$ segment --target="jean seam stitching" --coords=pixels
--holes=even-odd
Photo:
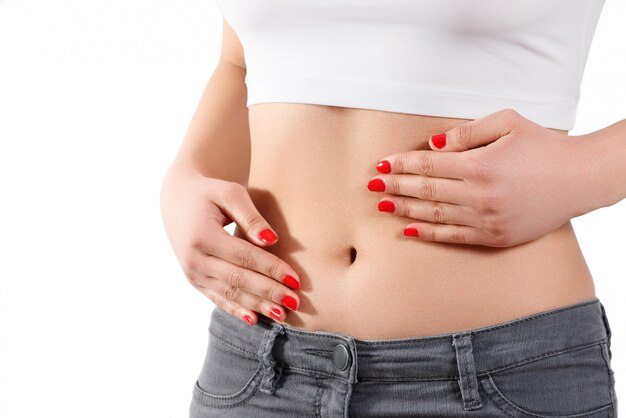
[[[487,374],[499,371],[540,360],[540,359],[566,353],[573,351],[579,350],[592,347],[600,344],[606,341],[606,338],[601,340],[596,341],[589,343],[585,343],[567,347],[567,348],[555,351],[547,352],[541,354],[537,356],[528,357],[515,362],[505,364],[496,368],[480,370],[477,374],[477,376],[483,376]]]
[[[246,356],[252,359],[258,359],[258,355],[254,353],[252,353],[246,350],[223,339],[215,334],[209,328],[209,332],[211,336],[215,338],[215,340],[229,347],[242,353],[248,354]]]

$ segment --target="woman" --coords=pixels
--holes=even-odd
[[[162,209],[168,236],[188,280],[214,304],[205,361],[193,391],[191,417],[355,416],[610,417],[618,413],[610,348],[610,326],[569,219],[624,199],[625,121],[586,135],[567,136],[574,123],[580,81],[603,0],[430,2],[365,0],[312,2],[217,0],[224,18],[222,55],[202,97],[179,152],[163,182]],[[222,228],[235,221],[234,237]]]

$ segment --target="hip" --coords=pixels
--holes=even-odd
[[[316,417],[423,416],[460,417],[478,414],[482,417],[616,417],[617,407],[614,372],[611,367],[611,332],[605,309],[599,299],[595,297],[589,300],[491,325],[460,332],[400,339],[366,340],[339,333],[301,330],[263,318],[253,328],[215,307],[210,320],[208,346],[202,369],[194,386],[190,410],[190,417],[276,417],[289,416]]]

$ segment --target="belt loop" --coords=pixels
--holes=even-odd
[[[455,348],[456,354],[457,365],[459,373],[459,385],[462,397],[464,410],[473,410],[483,407],[478,390],[478,382],[476,374],[473,352],[473,347],[471,341],[471,330],[457,334],[453,334],[452,344]]]
[[[600,304],[602,315],[603,324],[604,324],[607,335],[607,346],[609,353],[609,359],[613,358],[612,357],[612,354],[610,349],[611,341],[611,331],[608,319],[606,313],[604,305],[600,302]]]
[[[260,391],[270,395],[274,393],[276,383],[282,374],[282,367],[277,367],[272,355],[272,349],[274,345],[275,339],[278,334],[284,334],[285,330],[282,324],[275,323],[271,325],[271,329],[265,331],[258,352],[258,356],[261,363],[262,371],[262,379],[260,385]]]

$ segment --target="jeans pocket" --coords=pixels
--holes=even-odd
[[[207,350],[202,368],[193,388],[193,399],[206,406],[219,407],[232,407],[244,404],[256,393],[262,376],[261,362],[257,355],[235,346],[210,333]]]
[[[480,378],[480,382],[493,403],[504,412],[503,416],[516,417],[558,417],[562,418],[603,417],[611,416],[614,405],[611,389],[611,380],[604,353],[604,341],[587,346],[570,348],[556,353],[550,353],[490,372]]]

